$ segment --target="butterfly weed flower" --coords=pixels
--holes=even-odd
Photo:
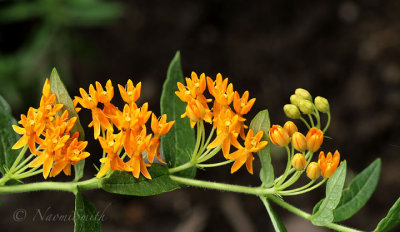
[[[110,130],[114,129],[113,128],[108,118],[105,113],[101,109],[97,107],[99,102],[97,98],[97,93],[95,89],[92,84],[89,87],[89,95],[84,89],[80,88],[80,91],[81,97],[75,97],[76,101],[78,101],[81,106],[92,111],[92,120],[88,126],[89,127],[93,127],[94,129],[94,138],[97,139],[100,134],[101,128],[106,128]]]
[[[107,131],[106,137],[99,136],[98,139],[102,148],[105,152],[108,155],[105,157],[100,159],[100,162],[104,164],[103,165],[100,169],[97,175],[97,177],[101,177],[105,175],[110,169],[113,170],[124,170],[125,168],[125,164],[118,154],[122,146],[122,132],[121,132],[117,134],[113,134],[113,132],[109,131]]]
[[[149,145],[148,154],[148,158],[149,162],[153,162],[155,156],[157,156],[158,161],[162,163],[164,163],[160,156],[160,136],[167,134],[175,123],[175,121],[167,122],[167,115],[165,114],[161,116],[160,120],[158,120],[156,116],[153,114],[152,115],[151,128],[154,135],[151,140]]]
[[[158,120],[156,116],[149,110],[149,106],[147,102],[140,106],[135,102],[140,98],[141,92],[141,84],[140,82],[135,86],[131,80],[128,80],[126,86],[118,85],[121,98],[125,102],[121,111],[114,105],[111,102],[114,96],[114,89],[110,80],[106,82],[105,90],[99,82],[95,83],[96,88],[90,85],[88,95],[85,90],[81,90],[81,97],[74,98],[84,107],[92,110],[93,121],[90,125],[94,125],[95,128],[94,133],[104,151],[103,156],[100,160],[101,164],[97,177],[102,177],[111,171],[118,170],[131,172],[134,177],[138,178],[140,174],[151,180],[151,176],[147,169],[153,162],[155,156],[162,163],[166,163],[161,159],[160,152],[160,136],[168,133],[175,121],[168,122],[165,114]],[[153,134],[147,132],[147,124],[152,114],[153,116],[151,126]],[[194,89],[197,85],[196,83],[192,83]],[[102,131],[102,135],[100,137],[100,131]],[[145,163],[147,158],[149,163]]]
[[[246,169],[247,169],[249,173],[253,174],[253,163],[254,157],[252,153],[256,152],[260,150],[265,147],[268,143],[267,141],[259,141],[261,140],[263,135],[263,131],[259,131],[256,135],[253,136],[253,131],[250,129],[248,132],[244,142],[244,148],[240,145],[237,151],[234,152],[228,155],[228,159],[232,159],[235,160],[234,164],[232,165],[231,172],[232,173],[236,172],[241,166],[246,163]]]
[[[249,92],[245,91],[242,96],[233,89],[233,84],[229,83],[229,78],[224,78],[219,72],[214,80],[202,73],[199,77],[195,72],[191,72],[191,78],[185,78],[186,85],[179,82],[177,84],[178,89],[175,93],[179,99],[186,103],[186,109],[181,117],[188,117],[192,128],[197,125],[197,139],[196,146],[192,155],[192,163],[200,167],[205,167],[210,165],[214,167],[224,165],[230,162],[235,162],[232,173],[236,171],[245,163],[248,170],[252,172],[252,160],[254,157],[249,153],[250,145],[246,145],[242,146],[239,141],[239,136],[246,141],[254,136],[247,137],[245,132],[247,128],[245,116],[253,106],[256,98],[249,98]],[[213,164],[201,164],[215,155],[222,149],[222,154],[227,161]],[[203,122],[212,123],[212,130],[206,140],[204,126]],[[187,166],[173,168],[172,172],[179,171]],[[237,151],[231,153],[231,146],[236,147]],[[209,94],[212,98],[207,98],[205,94]],[[258,141],[262,146],[266,143]],[[261,139],[260,134],[255,137]],[[213,137],[215,131],[217,136]],[[208,104],[212,105],[211,109]]]
[[[334,153],[333,157],[331,152],[328,152],[326,156],[326,158],[323,151],[320,152],[318,162],[321,168],[322,177],[329,178],[333,175],[337,168],[340,160],[340,153],[336,150]]]

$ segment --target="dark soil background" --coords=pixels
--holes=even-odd
[[[77,95],[80,87],[88,89],[89,84],[98,81],[104,84],[108,78],[115,84],[125,84],[128,78],[143,84],[141,101],[148,101],[152,110],[159,115],[159,100],[168,65],[176,51],[180,49],[184,74],[189,77],[191,70],[214,77],[219,72],[228,77],[238,92],[249,90],[251,97],[258,98],[248,118],[252,118],[260,110],[269,108],[272,124],[282,124],[287,120],[282,109],[295,89],[301,87],[309,90],[313,96],[323,96],[329,99],[333,118],[327,134],[332,140],[327,139],[322,150],[329,151],[339,150],[343,159],[347,160],[350,176],[359,172],[379,156],[382,160],[382,173],[377,189],[368,203],[362,210],[343,224],[366,230],[373,230],[399,196],[400,190],[399,170],[400,164],[400,124],[400,2],[395,0],[385,1],[372,0],[360,1],[208,1],[122,1],[123,16],[108,26],[92,28],[71,28],[67,30],[70,40],[70,49],[67,54],[58,54],[68,60],[70,65],[67,73],[57,60],[50,64],[59,68],[61,76],[65,75],[70,95]],[[103,231],[274,231],[262,202],[257,197],[191,188],[186,188],[154,197],[139,197],[114,195],[101,191],[88,191],[84,193],[104,215]],[[41,221],[37,213],[70,215],[73,210],[73,194],[61,192],[35,192],[1,196],[0,217],[1,231],[73,231],[73,222]],[[229,175],[229,167],[199,171],[196,178],[248,185],[259,185],[258,175],[250,175],[244,168],[233,175]],[[9,46],[18,47],[22,43],[20,37],[35,29],[35,22],[0,27],[0,50],[3,54],[12,52]],[[39,90],[45,77],[50,75],[50,67],[29,87],[25,86],[21,92],[26,100],[13,104],[14,115],[18,118],[20,113],[26,113],[29,105],[37,106],[39,101]],[[327,229],[315,227],[308,222],[275,206],[278,213],[289,231],[327,231]],[[309,212],[317,201],[324,197],[324,188],[320,188],[308,194],[284,198],[289,202]],[[91,162],[98,164],[99,146],[92,138],[92,130],[85,127],[87,138],[92,144],[89,150],[92,154],[86,167],[86,177],[90,178],[95,172]],[[285,163],[284,156],[280,150],[276,149],[273,158],[276,175],[283,171]],[[22,222],[13,220],[13,213],[19,209],[25,209],[28,217]],[[7,89],[1,88],[14,78],[9,75],[0,86],[0,94],[6,94]],[[89,123],[89,112],[80,112],[84,126]],[[58,177],[54,180],[68,180],[63,177]],[[13,97],[7,97],[8,101],[13,102]],[[255,170],[261,165],[256,161]]]

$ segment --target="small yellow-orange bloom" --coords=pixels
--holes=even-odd
[[[307,149],[312,152],[316,152],[320,147],[322,145],[323,139],[324,136],[322,131],[321,130],[314,127],[312,127],[309,131],[306,136],[307,144]]]
[[[286,146],[289,144],[290,140],[290,138],[288,132],[283,128],[279,125],[273,125],[270,129],[269,131],[269,135],[272,143],[279,146]]]
[[[247,134],[244,144],[245,144],[245,147],[240,146],[239,150],[228,155],[227,158],[230,159],[235,159],[235,161],[231,169],[231,173],[233,173],[237,171],[244,163],[246,163],[246,167],[249,173],[253,174],[253,162],[254,158],[252,154],[253,152],[257,152],[258,151],[267,145],[269,143],[266,141],[260,141],[263,135],[262,131],[258,132],[254,137],[253,135],[253,131],[250,129]]]
[[[307,143],[306,138],[303,134],[299,132],[294,132],[292,136],[292,144],[295,149],[299,151],[304,152],[307,148]]]
[[[308,166],[306,171],[308,178],[312,179],[313,180],[318,179],[321,175],[321,169],[319,164],[315,162],[311,162]]]
[[[295,154],[292,160],[292,165],[295,169],[299,171],[303,170],[306,166],[307,163],[304,155],[300,153],[296,153],[298,154]]]
[[[288,133],[289,137],[292,137],[293,134],[298,131],[298,129],[296,125],[291,121],[287,121],[284,125],[283,127]]]
[[[188,116],[190,120],[191,127],[193,128],[197,122],[203,120],[207,122],[211,123],[212,118],[212,114],[208,107],[203,105],[201,102],[195,99],[192,99],[186,108],[186,112],[185,113],[181,115],[181,118]]]
[[[326,159],[323,151],[320,152],[318,162],[321,168],[321,172],[323,177],[328,178],[330,178],[336,170],[340,160],[340,155],[338,151],[336,150],[333,156],[331,152],[328,152]]]

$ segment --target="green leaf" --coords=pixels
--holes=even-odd
[[[390,230],[398,224],[400,223],[400,199],[399,197],[393,206],[392,206],[387,215],[387,216],[380,221],[377,227],[374,231],[375,232],[385,232]]]
[[[74,231],[77,232],[95,232],[102,231],[101,223],[100,220],[100,216],[95,208],[90,201],[86,198],[78,191],[76,194],[75,202],[74,223]]]
[[[20,136],[12,129],[12,125],[18,123],[13,117],[11,113],[11,109],[7,102],[6,102],[2,96],[0,96],[0,171],[4,176],[7,168],[8,170],[12,165],[19,154],[20,151],[11,149],[12,146],[19,140]]]
[[[68,111],[69,117],[77,117],[75,124],[71,130],[72,134],[78,131],[79,133],[79,140],[84,140],[85,134],[80,122],[79,117],[74,107],[73,102],[65,86],[61,80],[57,71],[54,67],[50,77],[50,84],[52,93],[56,94],[56,104],[63,104],[64,106],[60,112]],[[74,164],[75,176],[74,180],[77,181],[83,177],[84,164],[85,160],[82,160],[75,165]]]
[[[187,117],[182,119],[180,116],[186,111],[186,104],[179,99],[174,92],[178,90],[177,86],[177,82],[184,82],[183,74],[180,62],[180,54],[178,51],[170,64],[167,74],[167,78],[164,83],[161,98],[161,113],[166,114],[169,121],[175,120],[175,123],[168,134],[161,136],[161,147],[167,163],[169,167],[175,167],[186,163],[190,161],[192,152],[193,152],[195,145],[195,132],[190,126],[189,120]],[[177,173],[176,175],[189,178],[195,178],[196,170],[195,166]]]
[[[315,225],[319,226],[323,226],[328,224],[334,220],[333,211],[339,203],[341,197],[344,184],[346,175],[346,161],[342,161],[344,162],[339,166],[335,172],[329,179],[326,186],[326,197],[322,202],[320,206],[318,211],[311,217],[311,222]]]
[[[338,205],[334,211],[334,222],[339,222],[345,220],[349,218],[359,211],[366,203],[369,199],[373,193],[378,183],[381,167],[381,163],[380,159],[376,159],[376,160],[360,173],[350,182],[349,187],[344,190],[340,201]]]
[[[148,169],[152,179],[149,180],[142,176],[135,178],[132,173],[120,171],[114,171],[111,176],[103,180],[102,180],[101,184],[103,189],[108,192],[126,195],[145,196],[155,195],[177,189],[179,186],[176,182],[172,181],[169,177],[169,173],[167,168],[158,164],[152,164],[152,166]]]
[[[312,214],[315,215],[319,209],[321,205],[325,198],[324,198],[320,200],[313,208]]]
[[[273,209],[271,205],[268,201],[266,197],[260,197],[260,198],[263,202],[266,208],[272,223],[274,228],[276,232],[285,232],[287,231],[284,225],[279,217]]]
[[[272,186],[274,179],[274,170],[271,162],[270,147],[270,140],[268,145],[259,151],[257,153],[260,159],[262,167],[260,171],[260,178],[264,186],[268,187]],[[253,119],[250,124],[250,130],[251,128],[255,134],[260,131],[264,131],[263,140],[269,140],[268,136],[268,132],[270,128],[270,122],[268,110],[263,110],[258,113]]]

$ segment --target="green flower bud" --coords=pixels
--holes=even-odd
[[[297,106],[293,104],[288,104],[284,105],[283,109],[287,117],[293,119],[299,119],[301,116],[300,112]]]
[[[298,107],[301,100],[304,100],[299,96],[294,94],[290,96],[290,100],[291,104],[292,104]]]
[[[299,88],[295,90],[295,95],[296,95],[306,100],[312,101],[312,97],[310,93],[306,90],[301,88]]]
[[[320,96],[317,96],[314,101],[315,103],[316,108],[321,112],[324,113],[328,113],[330,109],[328,100],[327,99]]]
[[[312,102],[308,100],[304,100],[304,99],[300,101],[299,106],[300,111],[304,114],[312,114],[310,113],[314,112],[314,106]]]

